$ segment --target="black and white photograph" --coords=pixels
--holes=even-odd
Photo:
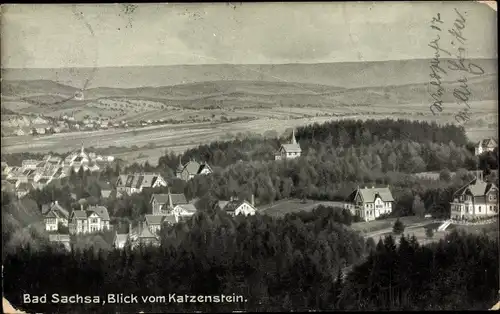
[[[500,309],[499,245],[498,106],[497,3],[492,1],[240,2],[44,4],[1,4],[1,135],[2,295],[4,313],[177,313],[363,311],[451,311]]]

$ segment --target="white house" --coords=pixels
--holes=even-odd
[[[46,231],[57,231],[60,223],[67,227],[68,225],[69,212],[65,209],[56,201],[52,203],[50,209],[46,212],[44,216],[45,228]]]
[[[390,190],[388,187],[377,188],[373,186],[370,188],[358,188],[349,195],[343,208],[350,210],[353,215],[358,215],[366,221],[372,221],[384,214],[389,214],[392,212],[394,199]]]
[[[232,200],[226,203],[221,209],[229,214],[233,216],[242,215],[246,216],[250,215],[254,215],[258,211],[257,210],[254,205],[254,197],[252,194],[251,202],[249,202],[245,200],[242,201],[238,200]]]
[[[179,221],[190,217],[194,215],[197,211],[197,210],[194,204],[179,204],[172,210],[172,214],[175,216],[177,221]]]
[[[484,152],[488,151],[492,152],[498,145],[497,141],[495,139],[489,138],[491,139],[485,139],[478,142],[475,147],[475,156],[480,155]]]
[[[293,129],[291,141],[289,144],[282,144],[278,151],[275,154],[275,160],[292,159],[297,158],[301,156],[301,149],[300,144],[296,141],[295,132]]]
[[[110,220],[107,208],[103,206],[92,206],[85,210],[77,210],[73,211],[70,217],[69,229],[70,233],[74,234],[96,232],[106,230],[110,228]]]
[[[478,171],[476,175],[477,177],[454,193],[452,202],[450,202],[451,208],[451,219],[456,220],[468,220],[483,217],[489,217],[497,215],[499,207],[498,202],[498,187],[493,183],[483,181],[482,172]]]

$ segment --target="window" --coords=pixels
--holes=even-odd
[[[481,206],[479,206],[478,209],[479,212],[481,212]]]
[[[96,224],[94,223],[98,223],[98,219],[96,218],[92,218],[91,221],[91,223]]]

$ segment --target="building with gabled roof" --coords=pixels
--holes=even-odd
[[[178,220],[176,216],[172,214],[166,215],[152,215],[148,214],[146,215],[145,216],[145,223],[146,225],[153,234],[157,234],[161,229],[163,224],[167,223],[168,224],[172,225],[178,222]]]
[[[209,163],[201,162],[201,163],[194,160],[191,160],[187,163],[183,165],[182,162],[181,157],[179,157],[179,164],[176,170],[176,177],[182,180],[187,181],[191,179],[197,175],[205,175],[209,174],[213,172],[212,168],[207,164]]]
[[[492,138],[488,138],[490,139],[483,139],[476,143],[475,148],[475,156],[480,155],[485,152],[488,151],[492,152],[495,150],[494,149],[498,147],[498,144],[496,140]]]
[[[225,202],[224,200],[224,206],[219,208],[227,213],[232,216],[243,215],[247,216],[250,215],[254,215],[257,211],[256,207],[255,209],[254,195],[252,193],[251,201],[249,202],[245,200],[231,199],[232,200]],[[221,206],[221,204],[219,201],[219,206]]]
[[[168,189],[168,193],[164,194],[153,194],[151,198],[150,203],[152,207],[152,215],[163,215],[170,214],[174,209],[177,205],[188,204],[185,195],[181,193],[175,194],[170,192],[170,189]]]
[[[136,173],[134,174],[124,175],[120,175],[116,183],[116,188],[118,192],[124,193],[129,195],[135,193],[140,193],[145,188],[151,188],[162,187],[160,186],[167,187],[167,182],[161,175],[157,173]]]
[[[71,234],[77,234],[84,233],[97,232],[110,229],[110,219],[108,211],[106,207],[102,206],[90,206],[85,210],[74,210],[71,214],[69,221],[69,229]]]
[[[160,245],[160,239],[158,235],[153,233],[142,221],[137,228],[130,229],[129,238],[131,244],[133,248],[137,247],[139,245],[151,245],[156,246]]]
[[[286,144],[282,144],[279,149],[275,154],[275,160],[280,160],[297,158],[301,156],[301,152],[302,152],[300,145],[297,141],[295,135],[295,130],[293,130],[291,139],[290,143]]]
[[[177,222],[188,218],[193,216],[197,211],[197,209],[195,205],[191,203],[187,203],[189,204],[179,204],[172,210],[172,214],[176,217]]]
[[[475,178],[459,189],[453,194],[453,199],[450,203],[451,207],[451,219],[456,220],[469,220],[486,217],[490,217],[498,215],[499,206],[498,201],[498,188],[494,182],[486,182],[483,180],[482,171],[477,171]]]
[[[45,228],[46,231],[57,231],[59,224],[61,224],[67,227],[68,225],[69,212],[58,203],[58,201],[54,201],[46,211],[47,206],[42,205],[42,214],[44,214],[44,218]]]
[[[386,187],[376,187],[372,186],[371,188],[366,187],[362,188],[359,187],[349,195],[343,208],[350,210],[353,215],[356,215],[362,218],[366,221],[372,221],[382,215],[391,213],[393,209],[394,198],[388,186]]]

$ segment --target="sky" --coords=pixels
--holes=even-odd
[[[430,28],[430,21],[438,12],[450,27],[456,16],[454,7],[465,13],[467,22],[464,31],[467,41],[469,58],[497,58],[496,12],[486,5],[468,2],[420,2],[408,3],[400,2],[374,3],[370,2],[294,3],[235,3],[231,5],[226,3],[206,4],[88,4],[82,5],[60,4],[16,4],[2,5],[1,28],[1,68],[44,68],[140,66],[231,63],[240,64],[317,63],[395,60],[432,58],[434,52],[427,45],[435,37],[435,30]]]

